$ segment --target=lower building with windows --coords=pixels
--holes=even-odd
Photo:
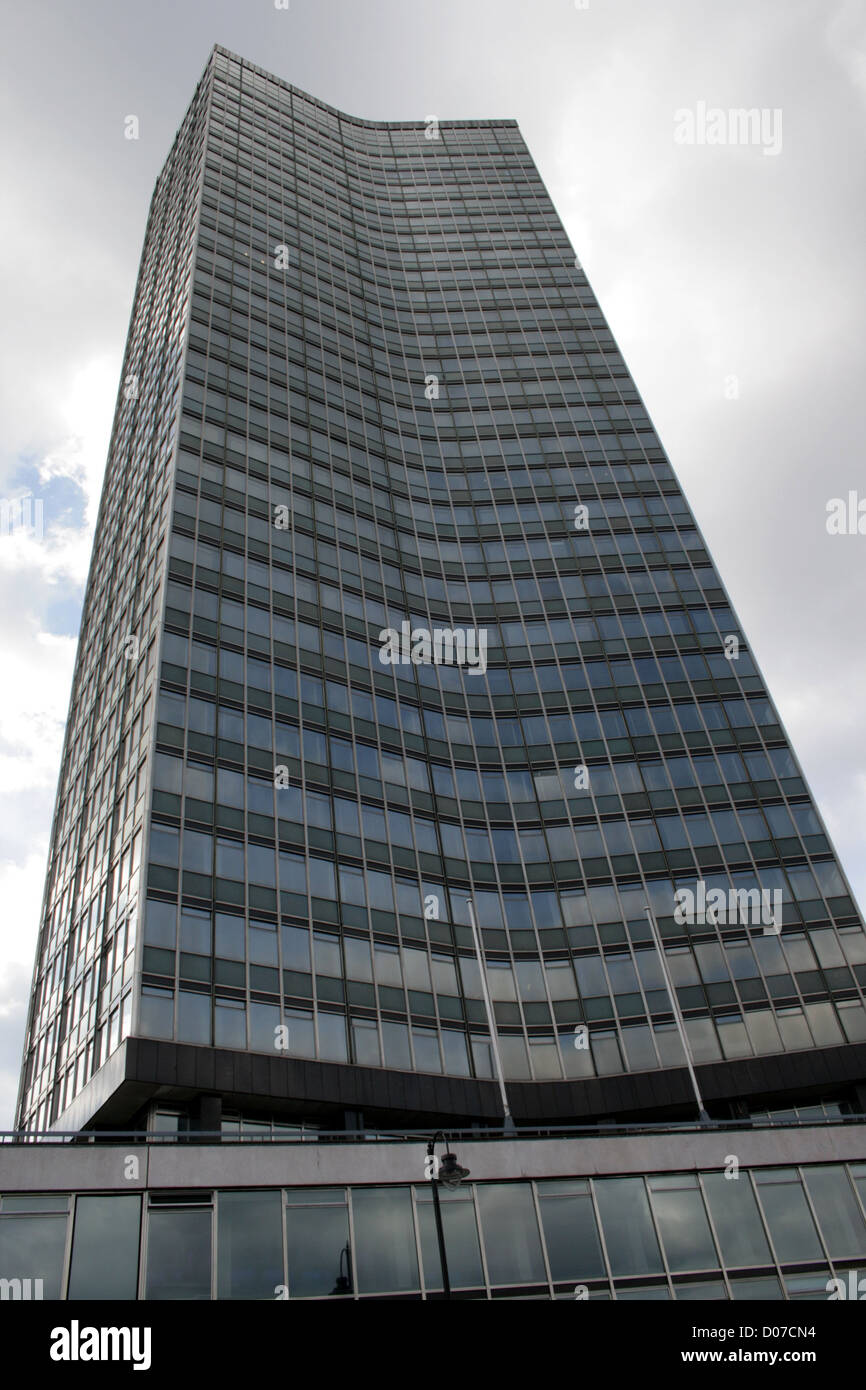
[[[866,1286],[866,1123],[856,1117],[831,1117],[815,1106],[815,1115],[728,1125],[532,1131],[515,1136],[469,1131],[447,1136],[466,1177],[453,1189],[437,1183],[451,1297],[463,1299],[718,1300],[822,1300],[858,1297],[861,1272]],[[237,1122],[208,1145],[167,1130],[149,1143],[105,1139],[84,1144],[7,1144],[0,1149],[0,1297],[80,1300],[420,1300],[444,1297],[431,1181],[425,1178],[426,1136],[267,1131]]]

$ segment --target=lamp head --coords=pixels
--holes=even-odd
[[[445,1186],[452,1189],[457,1188],[463,1180],[469,1176],[470,1170],[460,1165],[453,1153],[445,1153],[441,1160],[438,1173],[438,1180]]]

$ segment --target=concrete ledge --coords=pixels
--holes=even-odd
[[[425,1143],[421,1137],[417,1142],[213,1144],[97,1145],[0,1145],[0,1192],[98,1191],[179,1188],[243,1188],[424,1182]],[[649,1134],[557,1139],[506,1139],[486,1141],[454,1141],[458,1157],[477,1181],[635,1174],[721,1169],[731,1154],[746,1168],[866,1160],[866,1123],[847,1125]],[[137,1176],[126,1176],[132,1169],[129,1157],[137,1158]]]

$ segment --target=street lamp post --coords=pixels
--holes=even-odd
[[[352,1293],[351,1276],[351,1251],[348,1243],[341,1249],[338,1273],[335,1286],[331,1291],[331,1295],[347,1295]],[[346,1273],[343,1275],[343,1264],[344,1256],[346,1261]]]
[[[442,1131],[437,1131],[427,1145],[428,1170],[432,1187],[433,1206],[442,1277],[444,1298],[450,1300],[451,1292],[438,1187],[441,1181],[448,1188],[456,1188],[469,1174],[469,1170],[461,1166],[453,1153],[445,1152],[437,1168],[435,1157],[435,1143],[440,1136],[445,1144],[447,1142]]]

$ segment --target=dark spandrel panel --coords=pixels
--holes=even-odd
[[[276,1190],[259,1192],[220,1192],[218,1204],[217,1297],[221,1299],[244,1300],[261,1300],[274,1299],[277,1288],[283,1284],[283,1265],[281,1219],[281,1192]]]
[[[79,1196],[76,1203],[68,1294],[69,1299],[133,1300],[137,1297],[139,1240],[141,1213],[141,1198],[138,1194],[122,1195]]]
[[[784,1296],[777,1278],[773,1276],[752,1277],[748,1276],[733,1276],[730,1281],[732,1297],[736,1301],[782,1301]]]
[[[839,1285],[831,1284],[831,1272],[829,1266],[821,1270],[813,1271],[808,1274],[786,1274],[783,1279],[789,1301],[815,1301],[826,1302],[832,1291],[839,1294]]]
[[[358,1188],[351,1193],[356,1246],[355,1255],[359,1294],[413,1291],[419,1289],[419,1276],[411,1198],[409,1188]]]
[[[480,1184],[477,1193],[490,1284],[505,1284],[535,1282],[546,1279],[540,1235],[531,1190],[522,1184]]]
[[[145,1299],[150,1300],[209,1300],[211,1296],[211,1233],[212,1215],[210,1210],[187,1210],[151,1209],[148,1214],[147,1270]]]
[[[725,1301],[729,1298],[723,1279],[714,1280],[696,1281],[692,1283],[674,1283],[674,1298],[679,1301]]]
[[[642,1178],[605,1178],[595,1182],[595,1192],[612,1274],[616,1277],[662,1273],[663,1269],[661,1254],[653,1228],[645,1185]]]

